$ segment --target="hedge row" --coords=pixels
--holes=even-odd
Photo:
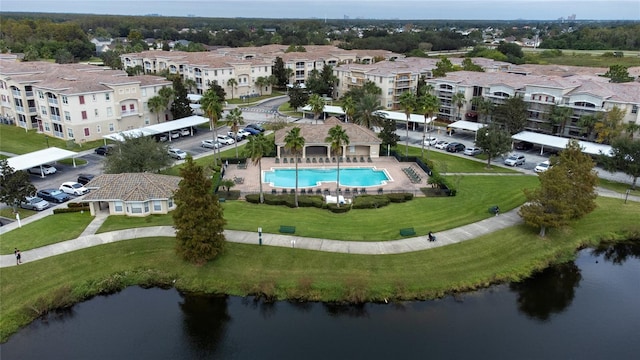
[[[82,206],[71,206],[71,202],[68,208],[58,208],[53,210],[54,215],[55,214],[76,212],[89,211],[90,211],[90,209],[88,205]]]
[[[382,195],[360,195],[355,197],[352,206],[344,205],[339,207],[335,204],[325,204],[322,196],[318,195],[298,195],[298,203],[299,207],[314,207],[327,209],[335,213],[343,213],[349,211],[352,207],[355,209],[366,209],[382,207],[387,205],[392,202],[397,203],[408,201],[413,199],[413,194],[409,193],[390,193]],[[282,205],[290,207],[295,207],[295,199],[293,194],[264,194],[264,203],[270,205]],[[247,202],[259,204],[259,194],[250,194],[245,196]]]

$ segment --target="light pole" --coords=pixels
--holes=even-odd
[[[49,136],[45,135],[46,145],[47,143],[47,148],[49,148],[49,144],[48,137]]]

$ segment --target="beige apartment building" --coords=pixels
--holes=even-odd
[[[74,64],[63,65],[44,62],[21,62],[14,60],[0,60],[0,110],[3,118],[8,119],[17,126],[27,129],[35,129],[54,138],[73,141],[79,144],[89,141],[100,139],[105,135],[138,128],[155,123],[158,115],[150,112],[147,105],[148,99],[156,95],[162,87],[172,85],[170,81],[158,76],[136,76],[130,77],[124,72],[90,65]]]

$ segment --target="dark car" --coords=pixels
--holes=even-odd
[[[37,197],[41,198],[47,201],[57,203],[62,203],[71,199],[67,194],[60,190],[56,189],[44,189],[37,192]]]
[[[515,145],[515,149],[520,150],[528,150],[532,149],[534,145],[532,143],[524,141],[520,141],[522,142],[517,142]]]
[[[110,154],[113,150],[113,145],[103,145],[105,146],[101,146],[95,149],[95,153],[99,155],[106,155]]]
[[[252,134],[250,135],[257,135],[261,133],[259,130],[258,130],[250,127],[246,127],[245,129],[244,127],[244,130],[250,133]]]
[[[458,152],[462,152],[465,150],[466,146],[460,143],[454,142],[452,143],[451,143],[446,147],[446,151],[449,152],[457,153]]]
[[[246,128],[251,128],[256,130],[260,132],[264,132],[265,130],[260,124],[256,124],[252,123],[246,126]]]
[[[78,183],[85,185],[95,177],[95,175],[91,174],[79,174],[77,180]]]

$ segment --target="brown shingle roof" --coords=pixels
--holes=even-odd
[[[96,177],[89,182],[86,186],[93,189],[89,194],[84,197],[83,201],[101,201],[112,200],[135,201],[146,201],[154,199],[167,199],[172,197],[174,192],[178,189],[178,185],[182,178],[175,176],[145,173],[125,173],[121,174],[104,174]]]
[[[300,128],[300,134],[305,140],[305,146],[313,145],[328,144],[325,140],[328,135],[329,129],[337,125],[341,125],[348,136],[350,145],[369,144],[381,144],[382,142],[373,131],[352,123],[343,123],[335,117],[331,117],[325,120],[323,124],[295,124],[294,126]],[[288,128],[275,131],[275,143],[280,146],[285,144],[285,139]]]

